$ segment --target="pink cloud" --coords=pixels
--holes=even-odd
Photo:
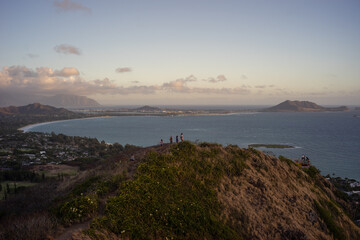
[[[66,44],[60,44],[62,45],[58,45],[54,47],[54,49],[57,53],[70,54],[81,55],[81,52],[79,48]]]
[[[115,70],[115,71],[119,73],[131,72],[132,71],[131,68],[127,67],[120,67]]]

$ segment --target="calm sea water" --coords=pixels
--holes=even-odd
[[[303,154],[307,155],[315,166],[319,168],[323,175],[335,173],[336,176],[352,178],[360,180],[360,117],[354,117],[354,112],[331,112],[327,113],[248,113],[228,115],[193,116],[169,117],[144,116],[114,117],[74,120],[49,123],[33,127],[30,131],[63,133],[67,135],[93,137],[111,143],[130,144],[142,146],[149,146],[158,144],[161,138],[167,143],[171,135],[175,141],[175,136],[182,132],[186,140],[202,142],[216,142],[224,145],[235,144],[241,147],[246,147],[250,144],[258,143],[277,144],[288,144],[296,147],[292,149],[261,149],[273,152],[276,156],[281,155],[291,158],[298,158]]]

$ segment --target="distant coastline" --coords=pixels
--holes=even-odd
[[[89,119],[104,118],[111,117],[113,116],[99,116],[95,117],[92,117],[78,118],[62,120],[50,121],[38,123],[31,124],[24,126],[20,128],[17,129],[25,133],[32,129],[33,128],[39,126],[50,124],[52,123],[63,122],[76,120]]]
[[[63,122],[77,120],[90,119],[105,118],[114,117],[135,116],[150,116],[169,117],[173,117],[194,116],[207,116],[226,115],[247,114],[251,114],[260,113],[257,111],[242,111],[238,112],[218,113],[207,113],[187,114],[182,114],[166,115],[150,114],[150,113],[139,115],[141,114],[137,114],[111,115],[98,116],[88,117],[78,118],[61,120],[51,121],[42,122],[31,124],[26,125],[22,127],[18,128],[18,130],[24,132],[24,133],[29,132],[32,128],[53,123]]]

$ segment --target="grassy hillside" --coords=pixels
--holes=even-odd
[[[204,143],[197,145],[186,142],[144,149],[134,149],[107,160],[101,161],[97,167],[85,171],[59,184],[55,191],[61,193],[52,203],[51,212],[56,218],[55,232],[48,231],[50,235],[62,238],[65,233],[72,235],[73,239],[226,239],[360,239],[360,230],[351,220],[344,209],[349,209],[348,203],[336,192],[335,188],[320,175],[318,170],[313,167],[304,171],[297,167],[290,159],[270,157],[254,149],[241,149],[236,146],[223,147],[219,145]],[[74,230],[79,225],[84,226],[82,231]],[[130,155],[135,155],[135,161],[129,161]]]

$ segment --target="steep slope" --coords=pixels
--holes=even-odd
[[[241,149],[235,146],[222,147],[218,145],[204,143],[197,146],[187,142],[176,144],[146,150],[135,150],[138,167],[134,176],[118,174],[124,170],[122,165],[129,163],[129,156],[118,156],[110,163],[103,165],[102,175],[98,174],[96,179],[83,185],[70,195],[57,208],[58,217],[67,224],[86,221],[92,217],[91,227],[84,232],[75,234],[73,239],[163,239],[167,238],[186,239],[360,239],[360,230],[346,214],[344,210],[349,208],[348,204],[338,196],[332,185],[323,178],[314,167],[304,171],[299,168],[289,159],[271,157],[253,149]],[[90,179],[95,179],[93,170]]]
[[[293,101],[287,100],[273,107],[268,108],[261,111],[270,112],[313,112],[334,111],[346,111],[350,110],[348,108],[344,106],[333,108],[326,108],[309,101]]]

